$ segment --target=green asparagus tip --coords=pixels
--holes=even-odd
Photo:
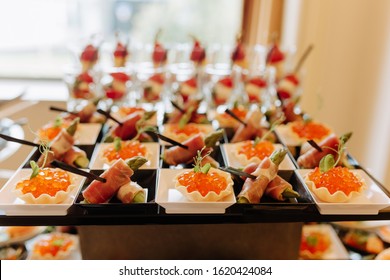
[[[74,162],[75,165],[80,168],[87,168],[89,164],[89,159],[83,156],[80,156],[76,158]]]
[[[219,140],[223,137],[224,129],[220,129],[216,131],[211,133],[205,137],[204,142],[205,140],[205,146],[208,147],[214,147]]]
[[[283,148],[282,149],[276,150],[271,154],[270,158],[273,163],[278,166],[284,159],[287,153],[287,149]]]
[[[353,133],[351,132],[347,132],[349,133],[346,133],[340,137],[340,142],[343,144],[347,143],[347,142],[351,137]]]
[[[299,193],[291,189],[285,189],[282,194],[282,197],[285,199],[292,198],[296,198],[300,197]]]
[[[135,156],[127,161],[127,165],[134,171],[138,170],[140,167],[148,161],[145,157],[137,156]]]
[[[114,137],[111,135],[107,135],[104,139],[104,143],[112,143],[114,141]]]
[[[74,136],[76,132],[78,124],[79,124],[80,120],[80,118],[75,118],[77,119],[74,119],[70,125],[66,130],[69,135]]]
[[[141,191],[139,192],[135,195],[133,199],[133,203],[145,203],[145,195],[144,191]]]
[[[237,203],[244,204],[248,204],[249,202],[249,200],[247,198],[243,197],[239,197],[237,201]]]

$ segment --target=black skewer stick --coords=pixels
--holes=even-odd
[[[171,100],[171,104],[178,110],[183,114],[186,112],[184,109],[179,106],[176,102]]]
[[[220,170],[230,173],[234,175],[246,177],[254,180],[258,178],[257,177],[253,175],[240,170],[236,169],[232,167],[219,167]]]
[[[96,180],[102,182],[102,183],[106,183],[107,180],[92,173],[87,172],[72,166],[56,160],[55,160],[50,163],[51,165],[51,166],[59,168],[69,172],[83,176],[88,178],[92,180]]]
[[[51,106],[48,108],[52,111],[55,111],[67,113],[74,115],[78,116],[77,115],[79,114],[75,112],[71,112],[67,110],[57,107],[53,106]]]
[[[239,122],[245,126],[247,126],[247,123],[242,120],[229,109],[227,108],[225,111],[225,112]]]
[[[122,125],[124,124],[118,120],[111,115],[110,113],[105,111],[101,109],[97,109],[97,112],[103,115],[112,120],[121,126]]]
[[[313,140],[308,140],[307,142],[314,148],[318,151],[321,152],[323,152],[323,149]]]
[[[155,135],[162,140],[170,143],[175,146],[178,146],[185,149],[188,149],[188,146],[181,144],[181,143],[174,140],[163,135],[153,131],[147,131],[145,132],[149,134],[153,134]]]
[[[17,143],[21,144],[35,147],[39,147],[40,145],[38,144],[33,142],[20,139],[9,136],[8,135],[0,134],[0,138],[2,138],[8,141]]]

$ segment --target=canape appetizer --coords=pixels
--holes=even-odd
[[[110,73],[111,78],[109,83],[104,86],[104,89],[106,97],[115,101],[122,100],[125,98],[128,92],[128,87],[129,89],[128,83],[130,80],[130,76],[127,74],[123,72],[113,72],[115,73]]]
[[[297,160],[298,165],[302,168],[311,169],[319,166],[321,159],[325,156],[329,154],[337,157],[339,150],[341,153],[340,157],[344,158],[345,156],[344,149],[341,149],[350,138],[353,133],[348,133],[344,135],[339,138],[333,133],[326,137],[314,147],[310,146],[311,145],[306,146],[302,145],[301,150],[301,154]],[[340,160],[339,163],[342,164],[344,160]]]
[[[120,187],[117,193],[117,198],[123,203],[128,203],[126,204],[133,203],[145,203],[146,201],[146,193],[145,189],[135,182],[132,181]]]
[[[197,80],[195,76],[193,77],[180,83],[176,93],[179,97],[180,96],[184,104],[188,102],[190,100],[195,98],[198,93],[198,91]]]
[[[237,143],[236,148],[237,148],[234,152],[235,156],[240,163],[245,166],[252,162],[259,163],[264,159],[262,158],[268,157],[272,154],[275,149],[274,144],[270,141],[266,140],[262,140],[258,137],[254,140],[248,140]]]
[[[121,43],[123,42],[118,41],[116,45],[115,49],[113,53],[114,61],[114,66],[117,67],[123,67],[125,66],[129,56],[129,53],[127,48],[127,44]]]
[[[341,156],[339,154],[336,162],[333,155],[329,154],[320,160],[320,166],[311,171],[306,175],[305,182],[312,192],[322,201],[334,203],[340,203],[349,201],[354,196],[361,195],[366,188],[365,181],[346,167],[337,166]]]
[[[218,122],[219,127],[224,128],[232,128],[236,130],[240,125],[240,122],[225,111],[221,113],[219,112],[218,112],[215,117],[215,118]],[[248,110],[245,106],[241,105],[239,105],[236,101],[231,109],[230,107],[229,110],[238,118],[243,121],[247,118],[246,117]]]
[[[313,140],[319,142],[332,133],[331,129],[322,123],[318,122],[308,119],[309,120],[297,121],[291,122],[286,125],[287,130],[286,131],[288,137],[294,140],[294,142],[301,144],[309,140]]]
[[[160,67],[165,65],[167,58],[167,51],[159,41],[160,40],[158,40],[161,33],[161,30],[158,30],[158,31],[156,34],[154,42],[154,47],[152,55],[152,60],[154,64],[155,67]]]
[[[260,103],[264,94],[267,89],[267,84],[266,80],[259,76],[255,77],[253,77],[248,79],[245,83],[245,91],[248,97],[248,99],[250,103]]]
[[[331,240],[328,233],[319,229],[317,230],[313,230],[307,231],[303,230],[301,238],[300,249],[299,254],[301,258],[306,259],[322,259],[325,254],[330,251],[331,247]]]
[[[211,93],[212,99],[212,100],[216,106],[223,105],[221,104],[226,104],[229,100],[233,93],[234,87],[234,85],[232,77],[228,76],[219,80],[214,86]]]
[[[111,164],[117,160],[117,159],[121,159],[126,160],[136,156],[140,156],[148,158],[148,152],[146,146],[137,140],[132,140],[122,141],[120,138],[116,137],[112,143],[111,143],[105,148],[101,152],[101,156],[107,164]]]
[[[204,47],[202,47],[200,42],[196,37],[192,36],[194,43],[190,56],[190,60],[197,66],[199,66],[203,64],[205,60],[206,56],[206,53]]]
[[[349,230],[342,239],[342,240],[347,246],[365,253],[375,254],[379,254],[380,252],[384,250],[384,245],[382,240],[374,233],[356,229],[352,230]]]
[[[198,113],[198,110],[200,105],[202,101],[202,99],[191,99],[181,107],[177,108],[174,109],[172,113],[166,114],[167,119],[165,123],[172,124],[181,124],[183,127],[186,123],[203,124],[209,124],[210,122],[207,118],[205,114],[202,114]],[[177,103],[176,106],[178,106]]]
[[[72,87],[71,91],[71,95],[73,98],[80,99],[92,99],[96,97],[95,88],[95,84],[93,76],[89,73],[87,72],[83,72],[77,76]]]
[[[242,34],[238,34],[236,38],[236,44],[231,55],[231,58],[233,65],[236,65],[242,68],[247,68],[248,65],[247,64],[246,57],[245,48],[242,42]]]
[[[72,122],[72,120],[67,119],[69,118],[64,118],[60,116],[57,116],[55,120],[49,122],[43,126],[38,130],[38,138],[43,141],[52,141],[61,131],[61,130],[65,128],[65,129],[69,127]]]
[[[53,233],[42,235],[38,240],[34,242],[32,249],[31,255],[31,259],[36,260],[60,260],[71,259],[73,254],[77,250],[78,246],[78,242],[75,236],[70,234],[57,232],[53,232]]]
[[[84,72],[90,70],[94,67],[97,62],[98,58],[98,48],[95,46],[91,44],[88,44],[83,50],[80,56],[80,61],[82,65],[82,71]]]
[[[283,77],[284,69],[285,55],[280,49],[277,43],[274,43],[271,47],[268,53],[267,58],[267,64],[274,67],[276,72],[276,79],[278,80],[282,78]]]
[[[16,195],[27,203],[32,204],[56,204],[61,203],[67,199],[75,186],[72,182],[72,176],[67,172],[59,169],[47,168],[40,168],[34,161],[30,162],[32,169],[32,173],[30,178],[25,178],[18,182],[15,188]]]
[[[246,178],[241,191],[240,192],[237,197],[237,203],[259,203],[269,183],[274,180],[277,175],[279,165],[283,160],[288,151],[282,149],[274,151],[270,157],[265,157],[258,165],[255,170],[250,173],[249,167],[243,171],[252,175],[256,176],[256,179]]]
[[[126,161],[120,159],[116,160],[111,166],[100,175],[100,177],[106,179],[105,183],[96,180],[92,181],[90,185],[82,191],[85,203],[97,204],[106,203],[114,196],[116,195],[121,187],[131,182],[130,178],[134,173],[140,167],[147,162],[147,159],[143,157],[134,157]]]
[[[212,202],[219,201],[233,193],[233,181],[229,173],[213,168],[209,163],[204,165],[201,164],[203,158],[201,149],[194,160],[195,162],[195,166],[193,170],[183,172],[179,174],[174,178],[175,188],[183,194],[188,200],[197,202],[204,201]]]
[[[156,102],[161,100],[164,87],[165,79],[164,74],[160,73],[157,73],[150,77],[145,83],[143,89],[143,99],[148,102]]]
[[[187,164],[193,162],[194,158],[196,157],[199,150],[202,150],[202,164],[206,164],[208,161],[213,167],[217,167],[220,165],[215,160],[208,155],[213,149],[218,141],[222,138],[223,134],[223,130],[218,130],[220,131],[213,132],[206,136],[199,133],[189,138],[181,143],[187,147],[187,150],[179,146],[174,146],[164,150],[162,157],[165,163],[170,165]]]
[[[181,143],[185,141],[191,137],[197,134],[207,135],[209,133],[213,130],[212,126],[203,124],[198,124],[181,122],[177,123],[171,124],[165,124],[164,127],[164,134],[165,136],[174,140]]]

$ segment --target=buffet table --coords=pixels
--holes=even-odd
[[[225,214],[167,214],[164,208],[151,199],[140,205],[109,205],[89,206],[76,202],[70,207],[65,215],[31,215],[0,215],[0,226],[31,225],[73,225],[78,227],[83,259],[275,259],[297,259],[301,232],[303,222],[355,221],[368,220],[390,220],[390,207],[380,210],[378,214],[363,215],[357,214],[340,215],[336,214],[322,215],[313,200],[304,189],[298,188],[301,197],[297,200],[292,200],[280,203],[268,202],[251,205],[233,205],[227,208]],[[30,129],[36,129],[46,122],[53,119],[58,113],[48,111],[49,106],[66,107],[64,102],[43,101],[26,104],[23,100],[24,108],[6,117],[14,120],[27,116],[30,124],[23,129],[27,140],[34,140]],[[30,157],[36,153],[33,148],[21,147],[14,156],[0,163],[0,168],[16,169],[27,164]],[[292,171],[282,175],[291,178],[297,175]],[[154,195],[156,186],[151,186],[149,192]],[[389,197],[389,192],[382,186],[383,192]]]

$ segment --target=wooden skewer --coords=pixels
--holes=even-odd
[[[81,176],[86,177],[92,180],[96,180],[102,182],[102,183],[106,183],[107,180],[104,178],[102,178],[92,173],[87,172],[72,166],[56,160],[55,160],[51,162],[51,166],[59,168]]]
[[[228,108],[225,110],[225,114],[226,113],[242,124],[245,126],[247,126],[246,122],[245,122],[242,120],[229,109]]]
[[[242,171],[234,168],[232,167],[219,167],[220,170],[236,175],[241,177],[241,176],[249,178],[254,180],[258,178],[257,177],[253,175]]]
[[[323,149],[313,140],[308,140],[307,142],[314,148],[318,151],[321,152],[323,152]]]
[[[185,149],[188,149],[188,146],[182,144],[170,138],[153,131],[146,131],[146,133],[153,134],[155,135],[162,140],[170,143],[175,146],[178,146]]]
[[[103,115],[112,120],[121,126],[122,125],[124,124],[115,118],[109,113],[101,109],[97,109],[97,112]]]
[[[40,145],[38,144],[33,142],[20,139],[9,136],[8,135],[0,134],[0,138],[2,138],[8,141],[17,143],[21,144],[35,147],[39,147]]]
[[[75,116],[79,115],[75,112],[71,112],[67,110],[57,107],[53,106],[50,106],[49,109],[53,111],[63,112],[68,113],[73,115],[77,115]]]
[[[183,115],[186,111],[182,108],[175,102],[171,100],[171,104],[178,110],[179,110]]]

